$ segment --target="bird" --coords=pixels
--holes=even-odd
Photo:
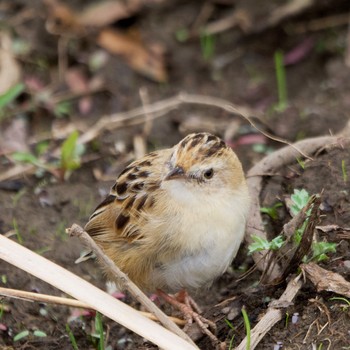
[[[247,185],[241,163],[233,150],[220,138],[205,131],[188,135],[171,148],[154,151],[128,165],[119,175],[109,194],[91,215],[85,229],[111,260],[137,285],[145,292],[161,291],[167,293],[174,293],[184,290],[192,291],[211,286],[212,282],[226,271],[235,257],[244,237],[250,201]]]

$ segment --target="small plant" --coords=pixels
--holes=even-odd
[[[30,334],[29,330],[25,330],[23,331],[22,331],[16,334],[13,339],[14,342],[21,340],[25,338]]]
[[[7,282],[7,278],[6,274],[2,274],[1,277],[1,282],[4,284],[8,283]]]
[[[215,48],[215,40],[214,36],[203,31],[200,36],[200,41],[201,45],[202,55],[205,61],[210,61],[212,58],[214,54]]]
[[[96,312],[95,321],[95,332],[91,334],[91,337],[94,338],[98,339],[97,348],[99,350],[105,350],[104,332],[103,327],[102,318],[100,313],[98,312]]]
[[[189,37],[189,31],[185,28],[181,28],[175,32],[175,36],[177,40],[178,41],[182,43],[187,41]]]
[[[30,335],[30,331],[28,330],[24,330],[18,333],[14,336],[13,341],[16,342],[21,340],[29,336]],[[33,333],[34,336],[37,337],[47,337],[47,334],[44,332],[40,330],[35,330]]]
[[[70,134],[70,135],[64,142],[61,147],[60,168],[62,172],[65,179],[70,175],[72,171],[78,169],[81,164],[81,157],[85,150],[84,145],[77,143],[79,134],[76,130]]]
[[[255,241],[249,245],[248,250],[248,255],[250,255],[258,251],[267,250],[273,250],[271,251],[277,250],[281,248],[285,242],[282,236],[280,235],[269,241],[258,236],[252,236],[252,239]]]
[[[30,152],[14,152],[10,157],[15,161],[34,165],[40,172],[36,172],[38,176],[42,176],[43,171],[47,171],[58,177],[62,180],[67,179],[72,172],[81,166],[81,157],[85,150],[84,145],[78,143],[79,132],[73,131],[63,143],[60,150],[60,161],[56,161],[44,162],[40,157],[48,148],[48,143],[43,143],[37,146],[36,151],[37,155]]]
[[[17,238],[18,242],[18,243],[22,245],[23,243],[23,239],[20,233],[17,222],[15,218],[13,218],[13,228]]]
[[[311,261],[320,262],[328,259],[327,253],[335,253],[337,244],[336,243],[322,242],[316,242],[312,244],[312,255],[308,262]]]
[[[286,313],[285,322],[285,328],[287,328],[289,323],[290,315],[287,311]]]
[[[300,190],[296,189],[295,189],[293,194],[291,195],[291,199],[293,203],[291,206],[291,212],[292,216],[296,216],[307,204],[311,197],[305,189]],[[307,214],[310,215],[311,211],[311,209],[310,208]]]
[[[348,175],[347,177],[347,173],[345,161],[346,160],[342,160],[341,166],[342,168],[343,181],[346,183],[347,181]]]
[[[9,106],[24,90],[25,89],[25,85],[23,83],[19,83],[8,89],[5,93],[0,95],[0,121],[6,117],[5,108]]]
[[[66,332],[68,333],[68,337],[69,337],[71,343],[74,350],[79,350],[75,337],[73,333],[70,328],[69,324],[67,322],[66,327]]]
[[[307,204],[311,198],[307,191],[304,189],[301,190],[295,189],[293,194],[291,196],[292,206],[291,204],[290,210],[293,217],[297,215]],[[303,234],[306,228],[308,222],[308,218],[311,213],[311,207],[307,212],[307,217],[300,228],[296,229],[296,230],[293,237],[294,238],[294,242],[298,245],[300,244],[302,237]]]
[[[278,93],[278,103],[276,107],[275,105],[275,109],[279,112],[283,112],[287,107],[288,106],[287,95],[286,76],[284,64],[284,56],[282,52],[283,51],[277,50],[274,55],[275,67],[277,83]]]
[[[343,297],[333,297],[329,299],[329,300],[333,301],[331,300],[336,300],[345,302],[345,304],[342,304],[342,311],[347,311],[350,307],[350,301],[347,299]]]
[[[305,168],[305,161],[301,160],[303,159],[297,158],[296,159],[297,161],[300,166],[304,171]]]
[[[231,322],[227,319],[225,319],[225,321],[229,328],[233,331],[234,331],[234,327]],[[233,348],[233,343],[235,335],[233,333],[233,337],[232,335],[229,345],[229,350],[232,350]]]
[[[336,252],[336,243],[322,242],[316,242],[311,245],[312,255],[310,258],[304,257],[302,261],[306,262],[314,261],[318,263],[327,259],[328,259],[327,253],[332,253]],[[292,216],[296,216],[308,203],[311,197],[305,189],[299,190],[295,189],[291,197],[292,204],[290,208]],[[296,244],[299,245],[301,241],[302,237],[307,225],[312,208],[307,211],[307,217],[301,227],[296,230],[293,237]]]
[[[250,350],[251,336],[251,330],[249,318],[247,313],[245,309],[245,307],[243,307],[241,311],[243,316],[244,324],[246,332],[247,343],[246,346],[246,350]]]
[[[270,219],[276,220],[278,218],[278,214],[277,209],[278,208],[283,206],[281,202],[279,202],[270,207],[261,207],[260,209],[261,213],[264,213],[270,216],[272,218]]]

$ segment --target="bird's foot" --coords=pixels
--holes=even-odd
[[[186,323],[184,329],[185,333],[191,325],[196,322],[201,331],[209,337],[212,343],[216,345],[220,344],[219,339],[215,336],[216,328],[216,324],[210,320],[207,319],[201,315],[201,311],[199,307],[195,301],[189,295],[185,290],[180,291],[176,296],[172,296],[166,293],[161,290],[157,290],[158,295],[162,297],[163,299],[174,307],[178,309],[184,316]]]

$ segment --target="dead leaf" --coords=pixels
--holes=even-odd
[[[88,78],[84,74],[81,69],[75,68],[70,68],[65,73],[65,80],[68,86],[73,93],[84,93],[90,91],[90,88]],[[92,100],[90,96],[85,96],[80,98],[78,103],[79,107],[80,114],[87,114],[91,110],[92,106]]]
[[[46,23],[46,28],[49,33],[56,34],[85,34],[85,28],[79,22],[78,17],[76,13],[74,13],[73,9],[57,0],[44,0],[45,5],[47,6],[48,14],[48,19]]]
[[[16,152],[29,152],[28,143],[28,124],[24,118],[13,118],[7,126],[1,128],[0,133],[0,154],[6,154]]]
[[[0,95],[3,94],[20,81],[21,73],[21,69],[19,65],[12,52],[12,43],[11,38],[8,32],[4,31],[0,33]]]
[[[114,30],[110,28],[108,28],[101,31],[97,39],[97,43],[102,47],[110,52],[123,58],[128,64],[132,68],[141,74],[153,80],[160,82],[165,82],[167,78],[163,56],[161,53],[152,51],[148,48],[138,39],[133,35]]]
[[[338,225],[334,224],[330,224],[332,225],[316,226],[316,230],[317,229],[325,233],[331,232],[334,231],[350,231],[350,227],[342,227]]]
[[[120,19],[127,18],[134,14],[140,7],[134,6],[130,6],[130,1],[121,2],[121,1],[108,0],[101,2],[96,2],[86,8],[77,19],[80,24],[86,26],[103,27],[112,23]]]
[[[318,292],[323,291],[328,291],[336,293],[343,296],[350,297],[350,282],[346,281],[342,276],[337,273],[332,272],[322,268],[314,263],[309,263],[307,264],[303,264],[300,266],[303,271],[308,279],[314,284]]]

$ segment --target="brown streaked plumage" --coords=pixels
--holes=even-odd
[[[219,138],[206,132],[189,135],[172,148],[153,152],[127,166],[120,174],[108,197],[96,208],[85,228],[88,232],[122,271],[126,273],[140,287],[148,291],[159,289],[174,291],[184,288],[193,289],[208,285],[226,270],[234,257],[243,238],[246,218],[249,205],[249,197],[241,165],[235,153]]]

